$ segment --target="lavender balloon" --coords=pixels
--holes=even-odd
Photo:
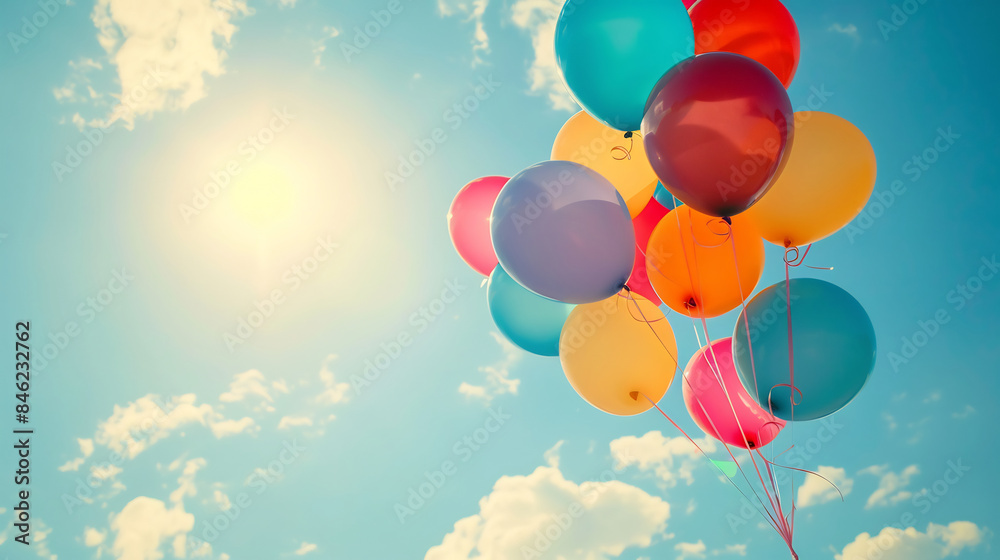
[[[500,192],[491,214],[491,237],[500,265],[522,286],[547,298],[575,304],[591,303],[605,299],[616,293],[625,285],[633,267],[635,240],[633,226],[625,202],[610,182],[598,173],[582,165],[567,161],[547,161],[527,168],[510,179]]]

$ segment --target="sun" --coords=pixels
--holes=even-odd
[[[290,173],[282,167],[271,163],[264,162],[252,166],[234,178],[230,187],[229,202],[234,217],[244,225],[260,234],[266,233],[287,223],[292,215],[298,192]]]

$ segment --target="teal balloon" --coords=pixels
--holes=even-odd
[[[824,417],[845,407],[863,388],[872,374],[876,358],[876,337],[870,318],[861,304],[845,290],[831,283],[815,279],[792,279],[788,285],[791,301],[792,346],[794,359],[795,404],[791,400],[788,336],[788,308],[786,294],[786,282],[782,281],[762,291],[749,302],[737,322],[733,339],[734,361],[744,387],[764,408],[783,420],[807,421]]]
[[[568,0],[563,7],[556,24],[555,49],[558,64],[570,90],[581,106],[597,119],[618,130],[639,131],[648,97],[659,79],[678,62],[694,55],[694,35],[692,22],[681,0]]]
[[[519,347],[531,353],[546,356],[558,356],[561,330],[570,313],[575,306],[540,296],[523,287],[508,274],[501,266],[497,265],[489,278],[487,289],[487,299],[489,311],[497,327],[506,338]]]
[[[665,188],[661,182],[658,182],[654,194],[654,199],[662,206],[670,210],[675,209],[675,201],[673,195]],[[677,205],[682,205],[684,204],[677,200]]]

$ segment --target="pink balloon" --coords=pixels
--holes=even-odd
[[[463,187],[453,200],[447,217],[451,240],[462,259],[472,268],[488,278],[498,263],[491,239],[490,217],[499,192],[510,178],[490,176],[475,180]]]
[[[760,448],[771,442],[785,425],[784,421],[771,415],[752,398],[742,384],[734,362],[732,351],[732,338],[724,338],[702,348],[691,358],[684,371],[683,395],[686,407],[694,420],[707,434],[728,444],[746,449]],[[725,392],[719,382],[720,376],[724,384]]]

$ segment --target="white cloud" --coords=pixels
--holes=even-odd
[[[243,401],[248,396],[255,395],[268,402],[272,402],[273,399],[268,391],[264,375],[259,370],[251,370],[235,375],[228,391],[219,396],[219,400],[224,403]]]
[[[157,404],[155,395],[147,395],[124,406],[115,405],[112,415],[100,424],[94,437],[94,441],[130,459],[134,458],[150,446],[169,435],[172,431],[189,424],[196,423],[204,425],[213,414],[212,407],[207,404],[195,405],[195,394],[189,394],[175,397],[165,404],[166,412]]]
[[[58,467],[58,470],[62,472],[71,471],[77,471],[82,464],[86,460],[82,457],[78,457]]]
[[[713,551],[713,555],[719,555],[726,554],[730,555],[747,556],[747,544],[736,544],[734,545],[726,545],[724,549],[718,550]]]
[[[340,30],[332,26],[324,26],[322,30],[323,35],[318,41],[314,41],[313,44],[314,65],[318,67],[322,67],[322,57],[327,48],[326,44],[329,39],[336,38],[341,34]]]
[[[856,42],[860,42],[861,38],[857,27],[853,23],[844,25],[839,23],[833,23],[828,29],[828,31],[843,34],[851,38]]]
[[[930,524],[925,532],[921,532],[912,527],[904,529],[886,526],[878,535],[873,536],[866,532],[859,535],[840,552],[835,556],[836,560],[864,560],[875,558],[882,560],[941,560],[950,556],[956,556],[965,549],[977,547],[984,539],[986,532],[973,523],[966,521],[955,521],[946,526]]]
[[[479,513],[455,522],[453,531],[444,537],[442,543],[428,550],[424,560],[501,560],[529,557],[572,558],[586,560],[603,560],[620,556],[627,547],[647,547],[665,530],[670,510],[668,503],[637,488],[619,481],[575,483],[565,479],[559,468],[543,465],[527,476],[503,476],[495,484],[491,493],[479,501]]]
[[[962,411],[953,413],[952,416],[957,419],[963,419],[968,417],[975,413],[976,409],[972,405],[966,404]]]
[[[516,394],[520,383],[520,379],[511,379],[510,370],[520,359],[523,355],[523,351],[510,342],[499,333],[493,331],[491,335],[500,346],[503,354],[499,361],[491,365],[480,367],[479,372],[486,374],[486,383],[482,385],[474,385],[464,382],[459,385],[459,393],[471,398],[479,398],[484,400],[488,405],[494,397],[505,394]]]
[[[337,359],[337,355],[331,354],[326,357],[322,365],[319,375],[321,381],[325,389],[316,398],[316,402],[320,404],[330,405],[348,401],[348,392],[351,386],[346,382],[337,382],[334,374],[329,367],[330,363]]]
[[[194,516],[184,511],[183,505],[178,504],[169,509],[162,501],[144,496],[140,496],[128,502],[121,512],[112,517],[111,530],[117,534],[111,548],[117,560],[159,560],[164,557],[160,549],[162,545],[170,539],[190,532],[194,525]]]
[[[474,22],[475,28],[472,42],[473,54],[473,67],[484,62],[482,56],[490,53],[489,38],[484,26],[483,17],[488,6],[490,0],[438,0],[438,10],[443,17],[459,15],[466,17],[466,21]]]
[[[313,426],[313,420],[307,417],[299,417],[285,416],[279,421],[278,429],[288,429],[299,426]]]
[[[695,446],[683,436],[672,438],[666,437],[659,431],[650,431],[640,437],[627,436],[613,440],[610,444],[611,455],[618,460],[619,467],[634,465],[642,472],[652,472],[668,487],[675,486],[679,478],[689,485],[693,482],[693,469],[701,462],[707,462]],[[716,450],[715,440],[707,437],[694,440],[707,454]]]
[[[860,472],[860,474],[868,474],[880,477],[879,486],[868,498],[865,508],[869,509],[875,507],[893,505],[912,497],[912,493],[904,489],[909,485],[913,476],[919,474],[919,469],[916,464],[908,466],[900,473],[889,472],[888,465],[868,467]]]
[[[528,32],[531,38],[534,51],[534,58],[528,72],[531,93],[546,95],[553,109],[575,112],[580,109],[566,85],[556,60],[554,43],[556,22],[564,0],[516,0],[512,8],[511,20],[519,28]]]
[[[807,475],[804,484],[799,487],[797,497],[797,507],[802,508],[817,505],[841,499],[841,492],[845,498],[852,491],[854,480],[846,476],[845,469],[826,466],[819,466],[816,472],[827,480],[814,475]],[[839,486],[840,494],[833,485]]]
[[[299,548],[293,553],[296,555],[304,555],[314,551],[319,547],[313,543],[303,542]]]
[[[678,552],[677,560],[684,560],[690,558],[705,558],[707,548],[703,541],[701,539],[696,543],[687,543],[681,542],[675,545],[674,549]]]
[[[85,527],[84,534],[84,544],[88,547],[96,547],[102,544],[105,540],[107,535],[107,531],[101,531],[97,529],[89,527]]]
[[[169,500],[176,504],[181,504],[185,496],[195,496],[197,493],[197,489],[194,483],[195,474],[208,463],[204,458],[197,458],[186,461],[183,471],[178,480],[179,487],[170,494]]]
[[[98,480],[104,481],[106,480],[113,479],[124,470],[115,465],[109,463],[102,465],[92,465],[90,471],[92,477]]]
[[[231,505],[231,501],[228,496],[220,490],[216,489],[213,494],[213,499],[216,504],[221,510],[225,511],[230,509]]]
[[[239,420],[227,419],[210,422],[209,426],[214,436],[219,439],[230,436],[236,435],[244,432],[255,433],[260,429],[252,418],[245,417]]]
[[[98,40],[116,69],[121,92],[115,95],[121,103],[106,119],[106,126],[120,119],[130,128],[136,116],[149,116],[160,111],[183,110],[206,95],[205,76],[221,76],[225,71],[223,64],[237,27],[232,22],[237,16],[251,14],[244,0],[179,0],[151,3],[145,0],[97,0],[91,17],[98,30]]]
[[[282,8],[291,8],[295,7],[297,0],[279,0],[279,7]]]

